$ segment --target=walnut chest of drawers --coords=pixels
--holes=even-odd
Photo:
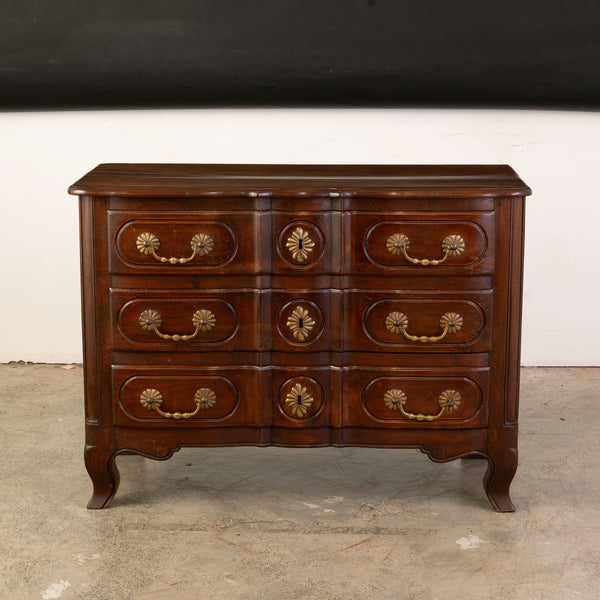
[[[86,426],[85,463],[94,486],[89,508],[106,508],[114,497],[120,480],[114,458],[124,452],[163,460],[183,446],[268,445],[303,447],[364,446],[383,448],[419,448],[435,461],[477,456],[489,462],[483,488],[496,511],[513,511],[509,487],[517,466],[517,433],[524,198],[530,191],[509,166],[331,166],[103,164],[86,175],[68,190],[80,199]]]

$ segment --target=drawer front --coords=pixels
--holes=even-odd
[[[439,370],[431,371],[400,369],[389,370],[350,368],[343,373],[343,399],[344,422],[347,426],[395,428],[416,428],[483,427],[487,425],[487,412],[489,388],[489,369],[465,369],[460,372]]]
[[[264,338],[268,339],[272,335],[272,350],[295,352],[305,352],[326,351],[339,349],[340,344],[338,328],[332,327],[332,323],[339,323],[340,317],[340,290],[314,291],[299,290],[295,291],[269,290],[263,294],[263,305],[271,310],[271,319],[265,318],[264,322],[269,331],[264,331]]]
[[[453,275],[468,274],[488,274],[494,272],[494,255],[495,221],[493,212],[459,214],[437,213],[374,214],[356,213],[349,215],[351,248],[349,270],[354,273],[384,273]]]
[[[117,290],[111,290],[112,347],[117,350],[170,351],[198,351],[259,350],[260,297],[258,291],[237,291],[206,290],[202,292]]]
[[[337,264],[332,264],[332,248],[339,248],[340,231],[339,222],[334,225],[335,213],[288,213],[272,212],[271,217],[272,235],[272,272],[300,275],[307,274],[325,274],[338,271],[339,265],[339,254],[334,252]]]
[[[327,367],[320,368],[292,367],[286,368],[274,366],[271,370],[272,398],[273,404],[272,423],[274,427],[297,429],[328,427],[330,423],[330,418],[332,399],[336,392],[331,368]]]
[[[442,291],[433,293],[421,292],[386,292],[352,291],[344,293],[344,337],[346,350],[402,352],[447,352],[454,349],[463,352],[474,352],[489,351],[491,347],[492,302],[493,294],[491,290],[481,291]]]
[[[258,243],[259,231],[258,214],[254,212],[213,214],[171,212],[145,213],[122,211],[109,211],[109,240],[111,251],[109,257],[110,273],[148,272],[165,274],[200,273],[246,273],[259,271]]]
[[[112,371],[115,424],[125,426],[154,427],[204,427],[258,425],[260,412],[259,371],[258,367],[187,369],[113,367]]]

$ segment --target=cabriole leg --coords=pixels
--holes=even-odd
[[[501,512],[511,512],[515,511],[515,507],[510,498],[509,489],[517,468],[518,460],[518,453],[517,448],[507,448],[493,452],[487,452],[488,468],[484,478],[484,486],[488,499],[495,510]]]
[[[90,509],[100,509],[108,507],[117,491],[120,479],[119,473],[115,463],[115,457],[112,450],[108,450],[95,446],[86,445],[84,455],[86,468],[93,484],[93,494],[87,506]]]

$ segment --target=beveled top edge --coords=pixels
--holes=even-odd
[[[99,165],[71,186],[68,193],[77,195],[138,197],[239,197],[274,196],[290,197],[327,196],[333,193],[348,197],[456,197],[528,195],[532,192],[509,165],[278,165],[256,164],[108,164]]]

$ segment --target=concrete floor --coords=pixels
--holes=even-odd
[[[82,368],[66,370],[59,365],[0,365],[0,599],[168,600],[266,599],[489,600],[598,600],[600,591],[600,369],[524,369],[522,376],[520,463],[511,491],[518,512],[501,515],[490,510],[481,483],[485,465],[482,461],[455,461],[442,466],[415,450],[332,449],[300,450],[268,448],[184,449],[164,463],[135,456],[118,457],[122,485],[109,510],[89,511],[85,507],[92,489],[82,460],[83,436]]]

